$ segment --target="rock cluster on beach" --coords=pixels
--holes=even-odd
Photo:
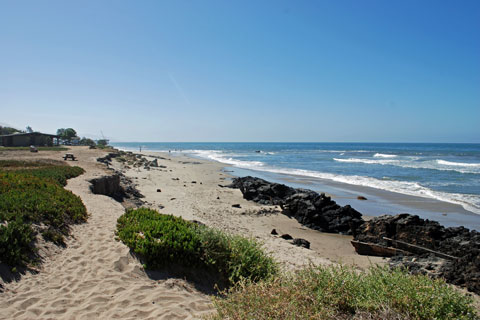
[[[113,170],[113,175],[104,176],[90,180],[91,185],[90,188],[93,193],[106,195],[113,198],[118,201],[123,203],[124,206],[129,207],[138,207],[143,205],[143,201],[139,199],[144,197],[136,187],[134,183],[121,172],[111,169],[109,170]],[[109,166],[114,158],[118,159],[121,157],[128,157],[136,159],[137,157],[130,152],[119,151],[107,154],[105,157],[97,158],[97,161],[105,164]]]
[[[240,189],[244,198],[265,205],[279,205],[282,209],[282,213],[294,218],[307,227],[324,232],[354,234],[354,240],[386,247],[395,247],[402,250],[407,254],[393,257],[390,261],[390,265],[406,267],[412,272],[428,273],[433,276],[442,277],[452,284],[462,286],[475,293],[480,294],[480,233],[476,231],[471,231],[463,227],[453,227],[447,228],[434,221],[422,219],[415,215],[403,214],[393,216],[387,215],[374,218],[368,221],[364,221],[361,214],[349,206],[342,207],[337,204],[328,196],[309,190],[292,188],[282,184],[274,183],[258,178],[249,176],[235,179],[228,187]]]
[[[240,189],[245,199],[266,205],[280,205],[283,209],[282,213],[287,215],[293,217],[301,223],[309,228],[324,232],[347,234],[352,234],[357,227],[363,223],[362,216],[359,212],[349,206],[341,207],[334,201],[323,193],[319,194],[311,190],[292,188],[282,184],[274,183],[255,177],[247,176],[248,177],[235,178],[229,187]]]
[[[433,271],[436,275],[444,277],[448,281],[453,284],[467,287],[471,291],[480,293],[480,233],[463,227],[453,227],[447,228],[434,221],[422,219],[415,215],[405,214],[401,214],[393,216],[384,215],[365,222],[355,230],[354,239],[359,241],[378,244],[384,246],[393,246],[398,243],[393,244],[385,238],[391,239],[422,247],[440,253],[440,259],[431,252],[415,250],[415,247],[407,248],[414,256],[404,257],[396,257],[392,259],[393,264],[405,266],[412,270],[425,273]]]

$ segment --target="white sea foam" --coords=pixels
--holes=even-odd
[[[443,160],[436,160],[437,163],[441,165],[450,166],[465,167],[469,167],[480,168],[480,163],[468,163],[454,162]]]
[[[375,164],[379,164],[383,165],[390,164],[395,164],[399,162],[396,160],[379,160],[369,159],[349,158],[344,159],[338,158],[333,158],[335,161],[340,162],[356,163]]]
[[[263,167],[265,163],[258,161],[246,161],[242,160],[234,159],[231,155],[225,154],[221,151],[211,150],[192,150],[190,152],[183,151],[187,153],[192,153],[203,158],[204,158],[231,165],[242,168],[249,169],[257,169]]]
[[[381,158],[393,158],[397,157],[397,155],[389,154],[376,153],[375,155],[374,153],[374,157]]]
[[[416,161],[420,158],[416,157],[409,157],[405,159],[375,159],[353,158],[333,158],[334,161],[348,163],[361,163],[365,164],[388,165],[396,166],[406,168],[423,169],[427,169],[445,171],[455,171],[461,173],[480,174],[480,164],[472,163],[461,163],[451,162],[440,160]]]
[[[195,155],[208,159],[231,165],[240,168],[276,173],[325,179],[348,184],[375,188],[408,195],[435,199],[460,205],[468,211],[480,214],[480,196],[476,195],[450,193],[435,191],[425,187],[415,182],[400,181],[389,179],[379,179],[368,177],[354,175],[350,176],[346,175],[340,175],[309,170],[298,169],[280,168],[269,166],[262,162],[256,161],[244,161],[232,158],[233,155],[226,154],[220,151],[208,150],[193,150]],[[373,161],[398,161],[396,160],[370,160]],[[340,159],[344,161],[350,159]]]

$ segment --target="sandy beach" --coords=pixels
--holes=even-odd
[[[86,147],[75,147],[71,150],[79,160],[68,164],[83,167],[87,173],[68,181],[67,188],[82,198],[90,216],[87,223],[74,226],[66,248],[43,252],[43,262],[39,265],[37,274],[27,273],[18,281],[4,283],[4,292],[0,293],[1,319],[91,319],[95,318],[196,319],[212,311],[211,299],[207,293],[196,285],[180,278],[147,274],[138,260],[132,256],[125,245],[115,240],[114,233],[117,219],[125,210],[121,204],[109,197],[91,193],[89,179],[112,174],[112,170],[95,160],[107,153],[100,150],[91,150]],[[279,208],[263,206],[244,200],[240,190],[220,187],[229,183],[230,177],[221,164],[184,157],[171,157],[167,154],[146,154],[149,160],[157,159],[159,167],[148,170],[142,168],[129,168],[114,160],[112,166],[134,182],[144,196],[145,206],[156,209],[162,213],[177,215],[189,220],[196,220],[221,230],[254,238],[263,243],[266,251],[272,254],[285,270],[293,270],[310,263],[317,264],[346,263],[365,268],[375,263],[383,263],[383,259],[356,255],[350,243],[351,237],[317,232],[301,226],[298,222],[279,213]],[[35,159],[44,158],[60,160],[63,153],[55,151],[46,151],[34,154],[24,151],[0,152],[0,159]],[[279,237],[271,235],[272,228],[280,234],[288,233],[295,238],[303,238],[311,242],[311,250],[298,247]],[[232,204],[239,204],[241,208],[233,208]],[[262,209],[269,208],[265,214]]]

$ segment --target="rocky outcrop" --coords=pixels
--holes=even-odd
[[[97,157],[97,161],[108,165],[112,163],[111,162],[112,159],[120,156],[120,153],[115,152],[113,153],[108,153],[106,156],[98,158]]]
[[[262,179],[249,176],[241,178],[235,178],[231,184],[227,187],[240,189],[245,199],[266,205],[283,205],[286,198],[296,193],[295,189],[282,184],[272,183]]]
[[[282,213],[294,218],[307,227],[324,232],[348,234],[352,234],[356,227],[364,223],[359,212],[349,206],[342,207],[337,204],[329,197],[324,194],[319,194],[311,190],[292,188],[282,184],[272,183],[262,179],[249,176],[248,177],[236,178],[229,187],[240,189],[245,199],[250,200],[266,205],[280,205],[283,209]]]
[[[402,250],[409,250],[415,257],[406,258],[402,257],[393,259],[394,265],[402,265],[412,270],[428,273],[431,269],[451,283],[466,287],[473,292],[480,293],[480,233],[476,231],[471,231],[463,227],[454,227],[446,228],[435,221],[421,219],[417,215],[401,214],[394,216],[380,216],[364,223],[355,230],[354,239],[359,241],[379,244],[385,246],[393,245],[385,238],[400,241],[399,245],[410,244],[414,246],[402,246]],[[440,258],[447,254],[445,261],[437,264],[434,254],[428,249],[439,253]],[[415,246],[420,246],[429,250],[418,250]]]
[[[320,231],[325,232],[345,234],[352,234],[357,227],[363,223],[360,213],[348,205],[343,207],[340,206],[334,201],[323,193],[319,195],[315,192],[307,190],[297,189],[297,193],[286,198],[283,207],[283,213],[296,219],[302,224],[310,228]]]

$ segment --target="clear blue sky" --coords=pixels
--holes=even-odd
[[[0,123],[23,128],[28,124],[35,130],[53,133],[60,127],[74,127],[80,135],[98,137],[101,130],[108,137],[117,141],[285,141],[480,142],[480,1],[361,0],[340,1],[117,1],[47,1],[0,0]]]

